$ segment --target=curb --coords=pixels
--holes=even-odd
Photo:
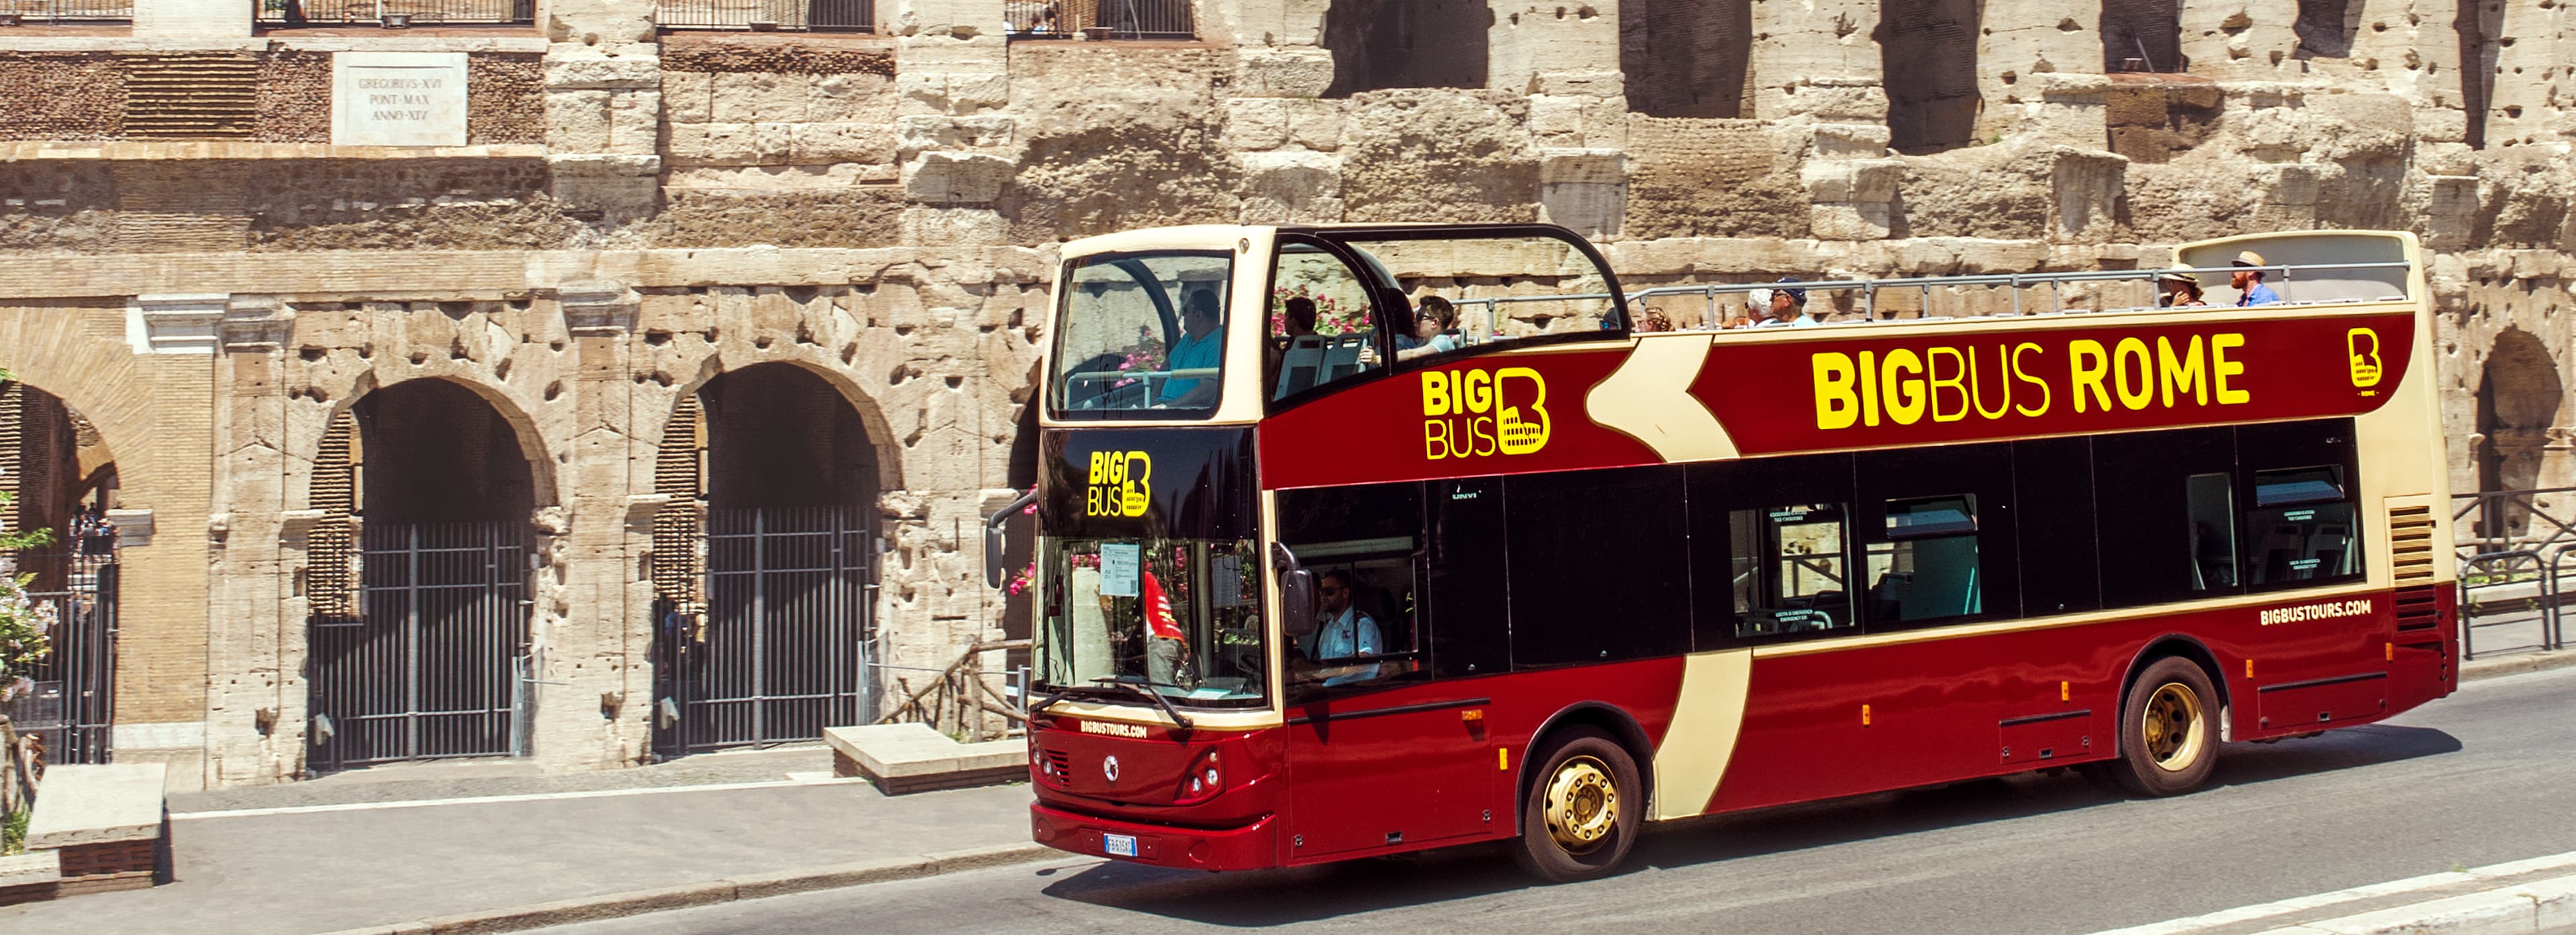
[[[2560,650],[2531,652],[2500,658],[2479,659],[2462,662],[2458,667],[2459,680],[2463,682],[2529,672],[2549,670],[2576,665],[2576,651]]]
[[[2261,935],[2477,935],[2548,932],[2576,924],[2576,876],[2566,876],[2383,910],[2270,929]]]
[[[323,935],[485,935],[608,919],[743,900],[947,874],[1039,860],[1052,855],[1074,856],[1048,846],[1022,843],[938,852],[917,856],[742,876],[711,882],[614,893],[536,904],[440,916],[393,924],[336,931]]]

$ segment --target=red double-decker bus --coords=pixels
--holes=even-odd
[[[2408,233],[2316,232],[2231,238],[2177,248],[2186,270],[1671,286],[1626,293],[1596,248],[1560,227],[1185,227],[1098,237],[1065,246],[1040,407],[1031,755],[1034,839],[1066,850],[1169,867],[1224,870],[1298,865],[1496,839],[1547,880],[1577,880],[1616,868],[1647,822],[2049,768],[2078,767],[2143,797],[2185,793],[2205,782],[2224,741],[2266,741],[2376,721],[2452,691],[2455,623],[2440,527],[2447,495],[2421,250]],[[2150,279],[2194,280],[2215,307],[2160,308]],[[2259,273],[2272,304],[2231,307]],[[1939,315],[1970,298],[2005,314]],[[1740,310],[1765,326],[1715,329]]]

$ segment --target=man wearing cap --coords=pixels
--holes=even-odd
[[[2241,295],[2237,303],[2239,307],[2278,303],[2282,301],[2278,294],[2263,284],[2264,274],[2260,268],[2268,265],[2262,256],[2252,251],[2243,251],[2230,264],[2236,268],[2231,274],[2231,286],[2239,290]]]
[[[1818,326],[1818,322],[1804,313],[1806,291],[1792,286],[1767,290],[1756,290],[1748,297],[1757,305],[1767,303],[1770,317],[1754,323],[1753,327],[1799,327]],[[1792,277],[1782,277],[1777,283],[1797,283],[1802,281]]]

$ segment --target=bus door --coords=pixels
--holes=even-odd
[[[1292,863],[1351,851],[1482,834],[1494,825],[1496,771],[1483,720],[1489,703],[1476,682],[1432,677],[1433,647],[1427,611],[1440,600],[1423,586],[1438,587],[1439,536],[1424,536],[1422,483],[1403,483],[1282,492],[1282,538],[1316,580],[1320,620],[1316,633],[1289,637],[1288,717]],[[1493,491],[1493,533],[1484,540],[1500,549],[1499,482],[1487,480]],[[1439,493],[1446,482],[1427,484]]]

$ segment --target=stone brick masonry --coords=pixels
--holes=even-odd
[[[680,401],[727,373],[784,363],[830,386],[868,435],[883,569],[874,609],[881,662],[938,669],[974,643],[1015,631],[981,583],[976,520],[1010,496],[1007,461],[1042,342],[1047,291],[1062,239],[1143,226],[1194,222],[1553,221],[1595,236],[1631,283],[2164,266],[2173,242],[2251,230],[2356,227],[2413,229],[2432,246],[2456,487],[2576,485],[2564,410],[2575,189],[2565,106],[2545,78],[2576,66],[2554,0],[2493,0],[2464,18],[2453,0],[2200,0],[2099,4],[2033,0],[1819,0],[1725,4],[1468,2],[1405,6],[1356,0],[1198,0],[1192,42],[1006,37],[1001,0],[879,0],[874,34],[663,34],[648,0],[541,0],[534,29],[106,36],[0,32],[0,362],[84,414],[116,457],[121,501],[153,530],[127,545],[117,756],[173,763],[174,784],[264,784],[302,776],[311,746],[306,583],[325,513],[312,494],[324,434],[360,400],[417,379],[456,382],[507,420],[531,469],[537,695],[529,749],[549,769],[600,769],[639,762],[651,752],[654,518],[676,504],[654,482]],[[375,49],[469,54],[468,146],[412,149],[330,146],[330,56]],[[180,53],[256,59],[255,112],[246,139],[135,138],[126,131],[128,71],[137,57]],[[1891,297],[1880,311],[1963,315],[2009,304],[2001,291]],[[165,24],[207,0],[137,0]],[[2108,289],[2067,292],[2076,305],[2132,304]]]

